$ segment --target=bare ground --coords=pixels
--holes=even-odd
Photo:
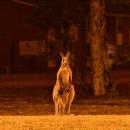
[[[54,104],[52,100],[52,86],[51,88],[45,87],[40,87],[36,88],[32,87],[13,88],[9,88],[3,87],[5,88],[0,88],[0,115],[3,116],[7,116],[24,115],[28,116],[36,115],[34,116],[41,115],[54,115]],[[121,90],[117,91],[112,94],[113,93],[103,96],[97,97],[91,96],[93,95],[88,95],[85,93],[80,89],[76,89],[76,96],[71,108],[71,112],[76,115],[85,115],[92,114],[90,115],[101,114],[107,114],[112,115],[116,114],[121,115],[125,115],[130,114],[130,97],[129,92],[126,88],[127,94],[121,91],[123,90]]]

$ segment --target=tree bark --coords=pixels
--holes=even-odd
[[[105,11],[105,4],[104,0],[90,0],[90,26],[91,44],[91,49],[92,67],[92,85],[94,92],[94,94],[95,96],[104,95],[106,92],[105,77],[104,72],[105,74],[105,54],[105,48],[104,44],[105,38],[105,21],[104,17]]]

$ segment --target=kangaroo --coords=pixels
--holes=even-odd
[[[62,53],[60,51],[60,55],[62,59],[61,61],[61,65],[57,73],[56,83],[55,84],[53,90],[53,95],[52,93],[54,103],[55,105],[55,115],[64,115],[65,113],[65,109],[68,109],[66,110],[67,114],[70,114],[70,108],[75,96],[74,84],[73,86],[72,81],[72,71],[69,64],[69,58],[70,54],[69,51],[66,55],[66,56]]]

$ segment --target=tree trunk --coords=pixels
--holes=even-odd
[[[106,92],[105,77],[104,72],[105,74],[105,66],[104,62],[105,58],[104,54],[105,54],[104,47],[105,29],[105,21],[104,17],[105,9],[105,5],[104,0],[90,0],[90,26],[91,44],[91,49],[92,67],[92,86],[94,91],[94,95],[96,96],[100,95],[104,95]]]

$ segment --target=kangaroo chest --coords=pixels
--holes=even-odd
[[[60,73],[60,77],[63,83],[64,84],[68,84],[70,78],[70,74],[68,70],[66,69],[62,70]]]

